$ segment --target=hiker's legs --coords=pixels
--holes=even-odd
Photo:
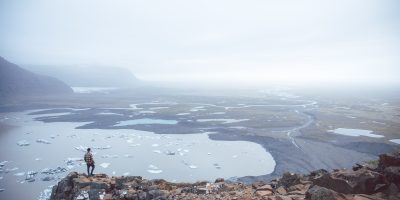
[[[94,164],[90,165],[92,166],[91,173],[92,176],[93,174],[93,173],[95,166]]]
[[[90,169],[90,165],[88,163],[87,166],[87,175],[90,176],[89,169]]]

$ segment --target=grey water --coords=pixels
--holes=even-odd
[[[82,158],[87,147],[92,148],[96,165],[95,173],[105,173],[110,176],[133,175],[141,176],[148,179],[159,178],[174,182],[192,182],[202,180],[212,181],[219,177],[226,178],[263,175],[273,173],[275,162],[271,154],[259,145],[254,143],[241,141],[218,141],[210,140],[208,134],[214,133],[185,134],[159,134],[131,129],[75,129],[86,123],[57,122],[47,123],[33,120],[36,116],[27,114],[33,111],[24,112],[4,113],[0,115],[1,123],[13,126],[9,129],[0,129],[0,189],[4,189],[0,194],[0,199],[32,199],[32,197],[39,197],[43,190],[49,192],[49,188],[70,171],[86,172],[86,167]],[[140,122],[165,123],[157,119],[144,119]]]

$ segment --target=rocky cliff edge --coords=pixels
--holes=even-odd
[[[380,155],[379,160],[368,162],[355,164],[352,169],[342,169],[329,172],[325,170],[320,170],[314,171],[307,175],[285,173],[281,178],[267,182],[257,182],[250,185],[239,183],[226,182],[222,179],[218,179],[214,182],[180,183],[171,183],[164,180],[147,180],[137,176],[108,177],[106,174],[98,174],[92,177],[88,177],[84,174],[80,174],[76,172],[72,172],[53,187],[51,199],[88,199],[95,200],[99,199],[110,200],[124,199],[124,200],[175,199],[238,199],[295,200],[299,199],[322,200],[359,200],[400,199],[400,152],[396,152]]]

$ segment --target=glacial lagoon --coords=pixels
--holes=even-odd
[[[42,200],[46,196],[45,191],[49,194],[51,186],[55,184],[61,178],[71,171],[86,172],[86,167],[82,160],[87,147],[92,147],[96,166],[95,173],[105,173],[111,176],[132,175],[141,176],[148,179],[160,178],[175,182],[192,182],[200,180],[207,180],[212,181],[220,177],[227,179],[237,177],[262,175],[272,173],[276,164],[271,154],[259,145],[255,143],[240,141],[218,141],[210,140],[208,134],[214,133],[185,134],[171,134],[165,135],[131,129],[75,129],[86,123],[57,122],[45,123],[33,120],[40,115],[27,115],[33,111],[26,112],[3,113],[0,119],[2,123],[14,126],[10,128],[2,128],[0,136],[0,190],[0,199],[12,196],[19,199],[29,199],[42,195]],[[159,119],[143,119],[138,121],[120,122],[129,124],[142,123],[176,123]]]

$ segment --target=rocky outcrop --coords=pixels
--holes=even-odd
[[[269,182],[256,182],[250,185],[246,185],[239,182],[227,182],[220,178],[213,182],[181,183],[171,183],[164,180],[147,180],[137,176],[121,177],[109,177],[104,174],[99,174],[92,177],[88,177],[84,174],[80,174],[73,172],[59,182],[53,189],[51,199],[98,199],[111,200],[124,199],[128,200],[169,199],[243,199],[248,200],[252,199],[279,200],[295,200],[299,199],[320,200],[368,200],[391,199],[400,199],[400,173],[399,169],[400,157],[400,153],[393,153],[391,154],[381,155],[379,161],[366,164],[358,164],[351,170],[342,169],[331,172],[330,173],[324,170],[318,170],[305,175],[286,173],[279,179],[273,180]]]
[[[52,77],[44,76],[33,73],[5,60],[4,58],[0,57],[0,97],[26,96],[31,95],[38,95],[61,94],[66,94],[74,92],[69,86],[62,82]]]

